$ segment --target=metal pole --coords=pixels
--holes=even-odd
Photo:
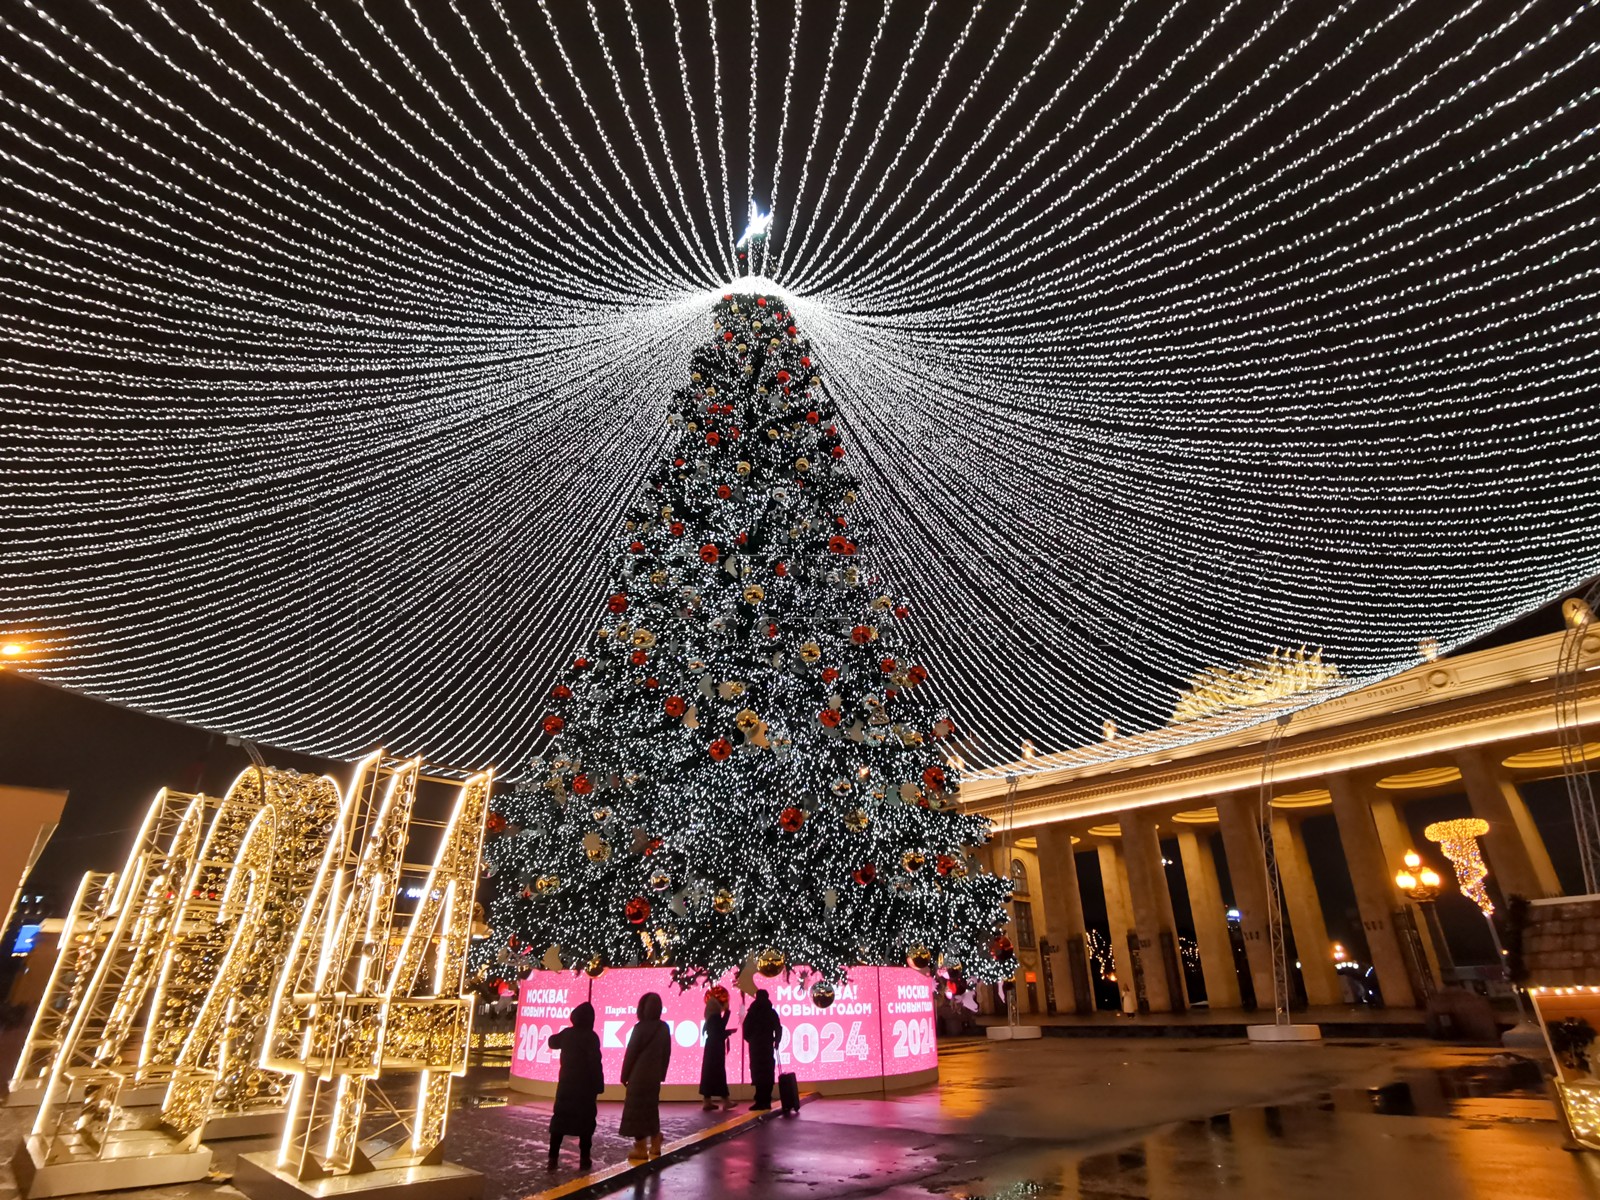
[[[1519,1024],[1529,1019],[1516,983],[1510,979],[1510,973],[1505,961],[1505,952],[1491,914],[1485,911],[1485,918],[1488,925],[1500,968],[1510,986],[1519,1016]]]

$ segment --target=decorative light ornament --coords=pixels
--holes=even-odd
[[[1488,870],[1476,840],[1489,832],[1489,823],[1479,818],[1461,818],[1431,823],[1425,827],[1424,834],[1427,839],[1439,844],[1443,853],[1451,860],[1461,893],[1474,902],[1487,918],[1493,914],[1494,906],[1485,886]]]

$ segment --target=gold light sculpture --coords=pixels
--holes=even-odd
[[[1179,696],[1170,719],[1175,724],[1241,708],[1254,707],[1297,696],[1338,683],[1341,679],[1337,665],[1323,660],[1321,648],[1309,653],[1303,645],[1296,650],[1275,647],[1265,659],[1244,663],[1236,667],[1211,667],[1191,678],[1187,687]]]
[[[23,1050],[9,1084],[7,1106],[37,1103],[59,1052],[70,1017],[76,1013],[105,945],[117,879],[114,873],[91,872],[84,875],[65,920],[53,969],[37,1008]]]
[[[420,758],[385,767],[381,751],[361,763],[347,795],[329,778],[258,766],[241,773],[223,799],[164,790],[154,799],[121,874],[86,875],[72,906],[50,981],[13,1079],[17,1097],[37,1096],[40,1113],[13,1162],[25,1195],[44,1196],[181,1182],[205,1177],[212,1157],[200,1138],[283,1131],[294,1178],[367,1170],[374,1165],[355,1142],[372,1095],[407,1137],[378,1164],[414,1166],[434,1161],[444,1132],[450,1077],[465,1071],[473,1001],[462,993],[491,775],[474,775],[463,784],[431,869],[406,862]],[[415,911],[396,922],[402,874],[428,871]],[[409,1104],[395,1106],[380,1089],[379,1078],[399,1073],[416,1077]],[[160,1106],[156,1122],[125,1112],[133,1105]]]
[[[445,1128],[451,1079],[466,1070],[474,1000],[462,992],[491,781],[488,771],[466,779],[442,833],[440,847],[409,915],[396,912],[421,760],[384,768],[376,755],[362,763],[340,813],[275,990],[262,1064],[294,1076],[282,1141],[276,1154],[243,1156],[235,1182],[245,1192],[275,1193],[283,1182],[437,1165]],[[385,1089],[395,1075],[412,1085],[401,1100]]]
[[[1494,906],[1485,886],[1488,870],[1475,839],[1490,832],[1488,822],[1477,818],[1461,818],[1431,823],[1424,830],[1425,838],[1438,844],[1453,866],[1461,892],[1475,903],[1487,918],[1493,914]]]

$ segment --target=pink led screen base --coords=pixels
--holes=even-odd
[[[810,1001],[809,987],[791,976],[756,982],[767,989],[785,1027],[778,1070],[796,1072],[802,1088],[832,1093],[918,1085],[936,1078],[937,1060],[932,979],[906,967],[858,968],[836,990],[835,1004],[823,1010]],[[702,1057],[704,989],[681,993],[672,986],[670,968],[610,969],[597,979],[567,973],[536,971],[520,985],[511,1076],[514,1087],[550,1095],[558,1075],[559,1055],[548,1046],[551,1033],[566,1026],[571,1008],[586,1000],[594,1004],[607,1088],[616,1087],[639,996],[652,990],[661,995],[675,1045],[663,1095],[668,1099],[696,1097]],[[730,993],[732,1035],[727,1061],[728,1080],[736,1088],[748,1084],[748,1062],[739,1028],[749,998],[739,992],[733,974],[721,981]]]

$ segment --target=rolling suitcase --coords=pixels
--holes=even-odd
[[[800,1103],[797,1076],[792,1072],[786,1072],[779,1075],[778,1080],[778,1087],[781,1109],[784,1114],[799,1111]]]

